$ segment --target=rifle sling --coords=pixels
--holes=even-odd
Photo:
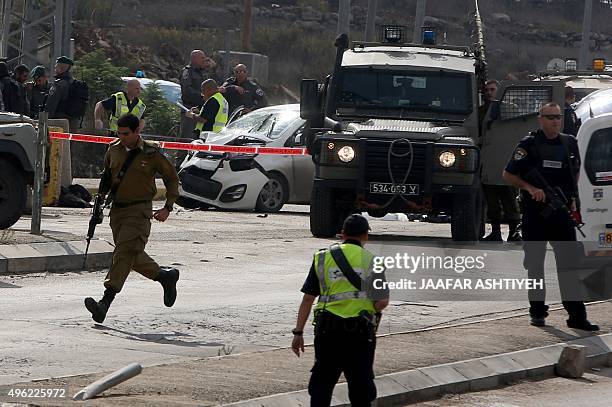
[[[117,191],[127,171],[131,165],[135,158],[141,151],[139,148],[135,148],[129,151],[128,156],[124,162],[117,176],[116,180],[113,184],[110,191],[106,204],[110,204],[114,199]]]
[[[344,275],[349,281],[358,291],[362,291],[362,281],[358,274],[354,270],[348,262],[341,248],[338,244],[335,244],[330,247],[330,252],[334,260]]]

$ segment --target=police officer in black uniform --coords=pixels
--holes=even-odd
[[[551,188],[559,187],[567,201],[566,207],[576,211],[578,199],[577,180],[580,164],[580,158],[576,139],[572,136],[560,133],[562,122],[561,108],[556,103],[547,103],[540,108],[539,115],[540,129],[526,137],[518,144],[503,174],[504,180],[521,189],[523,208],[522,227],[525,253],[524,264],[530,279],[543,279],[546,244],[550,242],[554,250],[560,289],[564,307],[569,316],[567,327],[591,331],[598,331],[599,327],[588,322],[584,302],[571,293],[572,288],[567,279],[574,274],[571,263],[576,259],[578,252],[576,237],[575,224],[568,212],[562,209],[553,209],[549,206],[551,197],[546,195],[544,182],[536,176],[536,170]],[[548,308],[545,304],[545,290],[529,290],[531,324],[535,326],[544,326]]]
[[[77,132],[79,125],[79,118],[70,116],[67,111],[68,101],[70,94],[70,86],[73,80],[72,76],[70,71],[74,64],[73,60],[65,56],[57,58],[54,70],[55,74],[55,79],[51,85],[46,105],[46,108],[50,119],[68,119],[69,123],[70,132]]]
[[[220,91],[224,96],[228,102],[230,115],[234,110],[240,106],[244,106],[246,113],[259,108],[267,106],[267,102],[265,94],[262,88],[255,82],[248,78],[247,66],[243,64],[237,64],[233,71],[234,76],[227,79],[220,88]]]
[[[202,82],[210,77],[207,70],[210,66],[210,60],[202,50],[193,50],[190,55],[190,64],[183,68],[180,78],[182,104],[189,109],[196,107],[202,106],[204,102],[201,95],[201,86]],[[195,123],[192,119],[185,117],[185,112],[181,112],[181,138],[196,138],[194,131]]]

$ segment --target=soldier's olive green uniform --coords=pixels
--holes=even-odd
[[[135,158],[126,172],[115,195],[110,213],[110,225],[112,230],[115,247],[112,265],[105,279],[104,286],[116,292],[120,292],[129,273],[133,270],[150,279],[156,279],[159,273],[159,265],[147,255],[144,250],[150,233],[152,213],[152,201],[156,193],[155,174],[160,174],[166,187],[166,200],[165,207],[171,210],[174,203],[178,196],[178,176],[173,166],[160,151],[156,143],[141,140],[138,147],[141,151]],[[113,183],[116,182],[118,174],[128,156],[128,150],[117,140],[111,144],[105,156],[105,168],[111,171]]]

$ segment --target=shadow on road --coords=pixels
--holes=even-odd
[[[172,338],[185,337],[190,337],[193,335],[177,332],[166,334],[155,333],[147,334],[134,333],[98,324],[94,324],[94,328],[110,335],[122,337],[133,340],[180,346],[187,347],[220,347],[226,344],[215,342],[188,341]]]

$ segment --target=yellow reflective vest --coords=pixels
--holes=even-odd
[[[141,119],[146,109],[146,105],[139,98],[136,105],[130,110],[128,107],[128,101],[126,96],[124,92],[118,92],[112,95],[115,97],[115,111],[111,112],[110,123],[110,130],[116,132],[118,128],[117,124],[118,118],[125,114],[130,113]]]
[[[221,93],[217,92],[210,97],[214,99],[218,102],[220,107],[215,117],[213,125],[212,131],[216,133],[220,132],[225,126],[227,124],[229,113],[229,106],[227,101]],[[195,131],[202,131],[204,123],[198,122],[195,127]],[[201,116],[203,113],[204,107],[210,98],[204,103],[201,109],[199,115]]]
[[[328,311],[342,318],[358,317],[361,311],[365,311],[371,314],[375,312],[373,300],[369,299],[366,290],[366,281],[370,275],[373,258],[372,254],[358,245],[343,242],[340,247],[350,265],[362,280],[362,291],[357,290],[344,275],[334,260],[329,249],[318,252],[314,257],[314,264],[320,287],[320,294],[318,302],[315,308],[315,312],[323,310]]]

